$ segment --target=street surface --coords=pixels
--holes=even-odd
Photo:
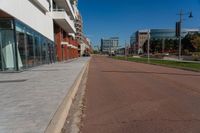
[[[200,133],[200,73],[164,67],[152,65],[116,60],[101,56],[93,56],[91,61],[88,75],[88,79],[86,91],[85,114],[83,121],[82,133]]]

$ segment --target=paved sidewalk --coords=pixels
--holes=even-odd
[[[57,109],[62,102],[71,87],[77,78],[77,77],[89,60],[89,58],[79,58],[79,59],[66,63],[59,63],[37,67],[30,70],[19,73],[0,73],[0,133],[43,133],[51,120]]]

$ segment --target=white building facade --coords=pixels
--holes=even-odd
[[[60,55],[61,43],[69,44],[68,37],[75,37],[76,30],[74,23],[75,15],[73,7],[77,0],[1,0],[0,3],[0,71],[21,70],[39,65],[44,64],[55,62]],[[72,38],[72,43],[75,44]]]
[[[109,54],[116,53],[119,46],[119,37],[110,37],[112,38],[104,39],[106,38],[101,39],[101,52],[107,54]]]

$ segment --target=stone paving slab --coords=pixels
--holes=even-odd
[[[90,58],[80,58],[71,62],[51,64],[49,65],[45,65],[38,67],[19,73],[0,73],[0,133],[43,133],[47,127],[53,116],[66,95],[76,79],[79,74],[84,67],[86,65]]]

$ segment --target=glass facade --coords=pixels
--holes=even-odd
[[[175,31],[175,29],[151,29],[150,33],[151,35],[151,39],[177,39]],[[196,31],[192,31],[191,29],[191,31],[186,29],[182,29],[182,30],[181,34],[183,38],[184,37],[190,32],[194,32]]]
[[[17,20],[0,19],[0,69],[1,71],[10,70],[16,70],[25,69],[43,64],[51,63],[55,62],[56,57],[55,52],[55,46],[53,42],[39,33],[35,31],[28,26]]]

